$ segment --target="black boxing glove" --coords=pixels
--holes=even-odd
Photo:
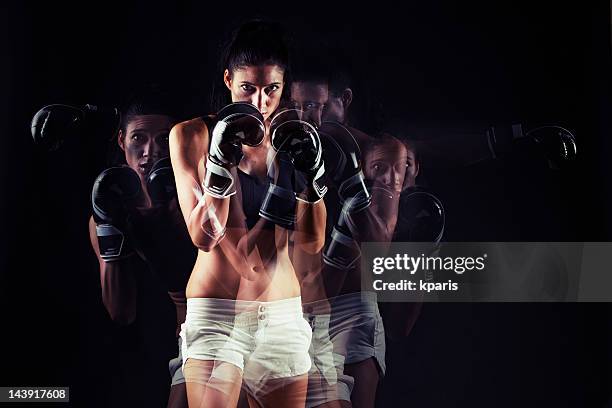
[[[302,111],[294,110],[286,110],[275,116],[271,124],[272,146],[275,151],[287,154],[296,171],[296,182],[294,186],[296,193],[296,199],[309,203],[315,203],[321,200],[327,191],[325,183],[325,171],[321,141],[317,131],[311,124],[300,119]]]
[[[270,128],[271,140],[273,148],[269,150],[267,159],[268,175],[271,181],[259,211],[259,215],[263,218],[276,224],[288,228],[292,228],[295,223],[295,217],[296,201],[293,184],[294,167],[288,154],[284,151],[278,151],[279,143],[277,138],[281,133],[274,132],[282,122],[281,118],[286,117],[285,110],[272,119]]]
[[[170,158],[166,157],[155,162],[150,171],[147,178],[147,191],[154,205],[159,206],[167,205],[172,199],[176,197],[176,187],[175,180],[171,164]]]
[[[120,122],[120,112],[115,108],[103,108],[93,105],[86,105],[82,107],[78,107],[60,104],[54,104],[43,107],[35,114],[31,122],[31,131],[35,144],[49,151],[57,150],[64,143],[82,134],[94,133],[101,131],[106,132],[110,135],[117,132]]]
[[[263,218],[276,224],[288,228],[293,228],[296,218],[295,212],[296,208],[296,200],[292,181],[294,172],[294,168],[290,157],[285,153],[279,153],[270,148],[269,155],[271,157],[268,161],[268,176],[271,181],[259,211],[259,215]]]
[[[126,231],[128,226],[129,210],[135,203],[142,191],[139,177],[137,173],[126,165],[122,167],[113,167],[105,170],[96,178],[92,191],[92,198],[93,216],[96,223],[96,230],[101,258],[107,262],[117,261],[133,254],[133,250],[126,235]]]
[[[326,121],[322,123],[319,131],[323,145],[325,162],[334,167],[328,169],[330,177],[336,185],[341,202],[344,205],[348,203],[348,208],[352,212],[358,212],[370,206],[371,198],[365,183],[361,165],[361,152],[358,144],[351,132],[344,126],[337,122]]]
[[[443,236],[445,224],[445,212],[441,201],[432,193],[423,187],[416,186],[408,188],[401,192],[398,210],[398,217],[394,235],[394,241],[439,243]]]
[[[217,113],[217,121],[211,133],[209,152],[207,156],[206,165],[207,172],[203,183],[204,191],[216,198],[224,198],[236,193],[234,176],[229,170],[238,165],[242,157],[242,145],[255,146],[259,145],[263,140],[265,130],[262,115],[254,105],[243,102],[230,104]]]
[[[356,214],[368,208],[371,203],[371,196],[366,186],[361,166],[361,152],[358,144],[351,132],[344,126],[337,122],[323,122],[319,130],[324,148],[325,161],[333,167],[329,174],[331,179],[337,187],[338,193],[342,207],[337,221],[331,233],[331,240],[323,255],[324,262],[329,265],[341,269],[348,269],[353,267],[361,256],[359,245],[355,238],[357,231],[353,219]]]
[[[78,131],[84,121],[85,113],[82,109],[67,105],[56,104],[46,106],[39,110],[34,116],[31,122],[31,131],[35,144],[43,147],[50,151],[58,149],[65,140],[73,137]]]
[[[349,269],[355,266],[361,255],[359,244],[355,238],[357,234],[355,223],[353,221],[353,217],[357,212],[367,208],[360,206],[361,198],[356,198],[352,197],[347,199],[343,204],[337,221],[332,230],[330,243],[323,254],[323,259],[326,264],[341,269]]]
[[[562,127],[553,125],[549,126],[541,126],[531,130],[526,133],[527,138],[534,143],[538,151],[545,156],[551,169],[556,170],[566,168],[570,165],[575,162],[577,155],[577,148],[575,136],[568,130]]]

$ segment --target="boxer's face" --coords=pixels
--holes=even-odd
[[[124,132],[120,130],[118,142],[121,148],[124,152],[127,163],[131,168],[137,172],[142,180],[148,174],[152,166],[156,161],[169,155],[168,139],[170,130],[176,122],[168,116],[164,115],[135,115],[128,123]]]
[[[248,102],[256,106],[263,116],[266,121],[277,108],[280,103],[284,82],[284,70],[277,65],[263,65],[261,66],[249,66],[238,68],[230,73],[228,69],[224,73],[224,81],[231,94],[231,98],[233,102]]]
[[[341,97],[330,95],[326,109],[324,115],[323,120],[330,121],[336,121],[341,123],[345,123],[345,114],[344,105]]]
[[[323,115],[323,121],[336,121],[340,123],[346,123],[346,117],[348,108],[352,101],[353,94],[351,88],[347,88],[339,95],[335,95],[332,93],[330,93],[325,111]]]
[[[292,83],[291,88],[291,101],[294,108],[299,109],[303,111],[303,115],[302,119],[318,127],[321,125],[323,114],[326,108],[329,96],[327,84],[308,81],[297,81]]]
[[[406,173],[405,178],[404,187],[414,187],[416,184],[416,178],[419,172],[419,164],[416,158],[415,152],[409,148],[407,150]]]
[[[364,174],[366,179],[375,181],[384,185],[391,190],[400,193],[404,186],[405,178],[408,177],[407,164],[409,161],[409,154],[405,146],[398,141],[390,141],[383,145],[377,145],[373,147],[365,154],[364,161]],[[411,158],[414,159],[414,154]]]

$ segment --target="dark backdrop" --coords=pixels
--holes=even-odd
[[[175,89],[187,117],[207,113],[212,82],[221,80],[216,70],[219,46],[233,26],[254,15],[279,20],[302,39],[323,40],[342,49],[354,69],[357,110],[362,127],[371,131],[393,118],[411,129],[441,128],[479,133],[490,124],[528,123],[532,124],[559,123],[575,131],[578,139],[579,162],[567,171],[534,170],[522,163],[485,162],[468,168],[440,170],[431,164],[425,180],[443,198],[448,214],[447,240],[550,240],[589,241],[609,240],[612,232],[610,171],[612,154],[608,76],[610,72],[610,4],[605,2],[462,1],[436,0],[401,4],[381,1],[341,5],[302,2],[241,4],[200,2],[157,5],[146,2],[111,5],[105,2],[66,4],[58,2],[3,4],[0,75],[2,83],[1,161],[1,316],[0,385],[70,385],[74,406],[160,406],[164,405],[169,383],[164,364],[174,354],[172,306],[155,279],[143,271],[139,319],[132,328],[118,328],[110,322],[102,305],[96,263],[87,237],[88,196],[93,179],[102,168],[104,156],[92,148],[106,143],[85,139],[51,156],[35,150],[28,130],[31,117],[44,104],[57,103],[116,105],[128,91],[148,82],[163,82]],[[610,306],[606,304],[427,304],[409,338],[388,343],[388,375],[378,393],[379,406],[456,407],[504,406],[596,407],[611,406]],[[468,143],[467,139],[455,138],[453,143]],[[440,132],[423,133],[434,139]]]

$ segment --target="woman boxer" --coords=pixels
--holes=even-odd
[[[326,249],[318,260],[319,265],[311,264],[310,280],[302,285],[305,315],[313,327],[313,369],[311,370],[307,400],[307,407],[322,407],[373,406],[379,377],[385,372],[385,350],[384,333],[375,294],[361,291],[360,256],[359,242],[364,241],[390,241],[391,235],[388,224],[397,217],[397,197],[389,199],[387,194],[367,189],[362,169],[364,149],[373,139],[364,133],[346,125],[348,107],[352,100],[352,93],[346,81],[332,81],[340,73],[335,71],[329,59],[325,58],[325,66],[318,64],[319,58],[307,56],[296,68],[291,88],[291,100],[294,106],[304,109],[306,115],[318,128],[322,138],[330,191],[324,198],[329,217]],[[323,292],[317,285],[321,280],[325,283]],[[384,206],[390,211],[376,211]]]
[[[122,325],[131,324],[136,319],[138,290],[136,273],[146,265],[165,285],[169,295],[175,305],[178,337],[178,328],[185,318],[186,309],[185,288],[195,256],[195,249],[190,240],[174,194],[174,183],[168,158],[168,141],[169,131],[176,122],[163,100],[164,94],[152,91],[133,99],[123,114],[121,126],[117,140],[125,164],[109,168],[101,173],[94,185],[92,196],[94,214],[89,221],[89,229],[91,244],[98,258],[103,302],[112,319]],[[187,407],[184,379],[180,368],[182,360],[180,355],[169,363],[172,384],[168,403],[168,407]]]
[[[304,405],[310,360],[308,354],[311,331],[302,314],[299,283],[288,255],[288,240],[291,233],[295,247],[316,253],[324,244],[325,208],[321,199],[325,189],[317,183],[323,170],[319,145],[303,145],[304,140],[293,139],[272,148],[272,118],[280,103],[288,61],[288,55],[279,26],[255,20],[242,26],[235,32],[223,58],[223,80],[233,103],[217,114],[180,123],[173,128],[170,138],[170,152],[176,178],[180,206],[192,240],[199,251],[187,288],[187,318],[182,330],[184,370],[190,407],[235,406],[243,381],[251,406],[299,407]],[[295,193],[286,181],[290,163],[307,183]],[[306,147],[284,151],[286,160],[272,154],[286,146]]]
[[[406,212],[413,213],[418,211],[418,206],[403,203],[401,199],[403,193],[410,189],[416,189],[416,181],[420,171],[420,161],[415,148],[410,142],[402,141],[387,133],[383,133],[369,144],[364,155],[364,175],[376,192],[379,187],[381,192],[388,192],[388,196],[400,196],[395,216],[387,218],[388,225],[386,229],[389,234],[386,238],[390,241],[400,241],[411,239],[400,233],[406,229]],[[380,307],[384,320],[385,334],[392,339],[396,339],[408,335],[420,314],[422,303],[418,302],[395,302],[381,304]],[[381,200],[372,200],[372,210],[377,213],[388,213],[388,209],[384,205],[385,199],[381,208]]]
[[[328,244],[323,256],[324,264],[321,270],[327,296],[323,299],[315,286],[303,287],[303,297],[310,300],[304,307],[305,314],[313,326],[313,344],[321,349],[314,365],[318,370],[311,374],[307,403],[309,407],[337,406],[374,407],[378,381],[385,371],[385,338],[382,320],[375,292],[362,292],[359,243],[364,241],[391,242],[397,222],[401,193],[405,185],[412,185],[418,172],[418,164],[414,155],[403,143],[390,135],[374,138],[348,125],[348,112],[354,98],[347,75],[332,59],[324,58],[326,66],[322,67],[316,63],[320,58],[309,57],[294,71],[291,92],[292,103],[310,113],[308,117],[318,126],[325,149],[326,166],[330,176],[330,192],[325,197],[328,219],[333,227],[327,236]],[[411,326],[417,315],[404,307],[401,314],[387,316],[394,334],[404,323],[403,316],[410,316]],[[333,345],[331,355],[336,365],[337,373],[330,375],[328,360],[319,356],[329,349],[328,342]],[[322,377],[320,382],[311,381],[317,376]],[[355,166],[347,166],[352,162],[356,162]]]
[[[399,194],[406,188],[415,186],[417,177],[420,169],[420,164],[416,157],[416,151],[407,143],[403,143],[398,139],[386,133],[384,133],[377,138],[373,140],[366,146],[363,158],[364,162],[363,172],[366,179],[381,186],[392,193]],[[394,223],[387,229],[392,232],[396,229]]]

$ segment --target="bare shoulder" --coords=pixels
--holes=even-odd
[[[181,163],[190,163],[193,167],[206,152],[208,147],[208,129],[205,122],[202,118],[197,118],[179,123],[174,126],[171,131],[169,140],[170,154],[173,165],[177,165]]]
[[[204,137],[208,132],[207,126],[202,118],[199,117],[197,118],[178,123],[172,129],[170,135],[170,142],[186,142],[199,137]]]

